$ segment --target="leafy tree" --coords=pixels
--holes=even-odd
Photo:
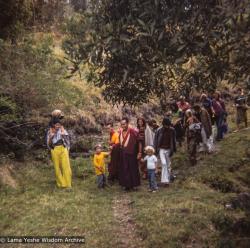
[[[87,63],[90,72],[88,78],[98,86],[103,87],[106,100],[114,102],[121,102],[135,104],[147,101],[150,95],[156,95],[164,100],[170,92],[188,94],[193,89],[204,89],[215,88],[217,83],[223,80],[234,83],[247,81],[247,75],[249,75],[249,19],[250,8],[247,0],[211,0],[207,1],[197,0],[106,0],[102,1],[92,0],[90,7],[90,12],[73,18],[67,27],[68,37],[65,43],[65,50],[72,61],[78,64],[82,62]]]
[[[4,0],[0,0],[0,10],[1,8],[0,17],[0,38],[3,39],[9,39],[13,41],[14,43],[17,37],[28,23],[32,15],[31,8],[32,8],[31,3],[31,1],[27,0],[10,0],[6,1]]]

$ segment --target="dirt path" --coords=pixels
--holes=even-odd
[[[117,248],[138,248],[143,247],[142,244],[142,239],[138,236],[136,228],[136,225],[132,217],[132,211],[131,207],[133,203],[130,198],[128,194],[123,194],[118,197],[116,197],[113,201],[113,209],[114,217],[117,222],[117,228],[115,233],[117,241]]]

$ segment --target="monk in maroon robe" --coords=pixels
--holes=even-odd
[[[138,154],[137,150],[138,132],[134,129],[129,127],[129,122],[128,118],[123,118],[121,122],[121,127],[122,129],[119,134],[120,148],[120,152],[121,152],[120,156],[119,177],[119,184],[125,188],[125,190],[129,190],[134,189],[140,185],[140,177],[137,158]]]

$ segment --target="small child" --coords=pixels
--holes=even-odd
[[[103,152],[102,149],[101,145],[96,145],[95,148],[95,153],[93,163],[95,169],[95,173],[97,177],[97,182],[98,188],[105,188],[106,184],[106,180],[105,171],[106,170],[105,165],[105,157],[109,156],[110,153],[106,152]]]
[[[142,160],[143,162],[147,161],[147,170],[149,182],[149,187],[150,187],[149,191],[154,192],[158,189],[156,179],[157,160],[157,157],[154,155],[155,151],[153,147],[151,146],[147,146],[145,149],[147,156],[143,159]]]

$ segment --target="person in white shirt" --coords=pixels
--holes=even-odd
[[[156,179],[157,160],[157,157],[154,155],[155,151],[153,147],[151,146],[147,146],[145,149],[147,156],[143,159],[142,160],[143,162],[147,162],[147,169],[149,184],[149,191],[154,192],[158,189]]]

